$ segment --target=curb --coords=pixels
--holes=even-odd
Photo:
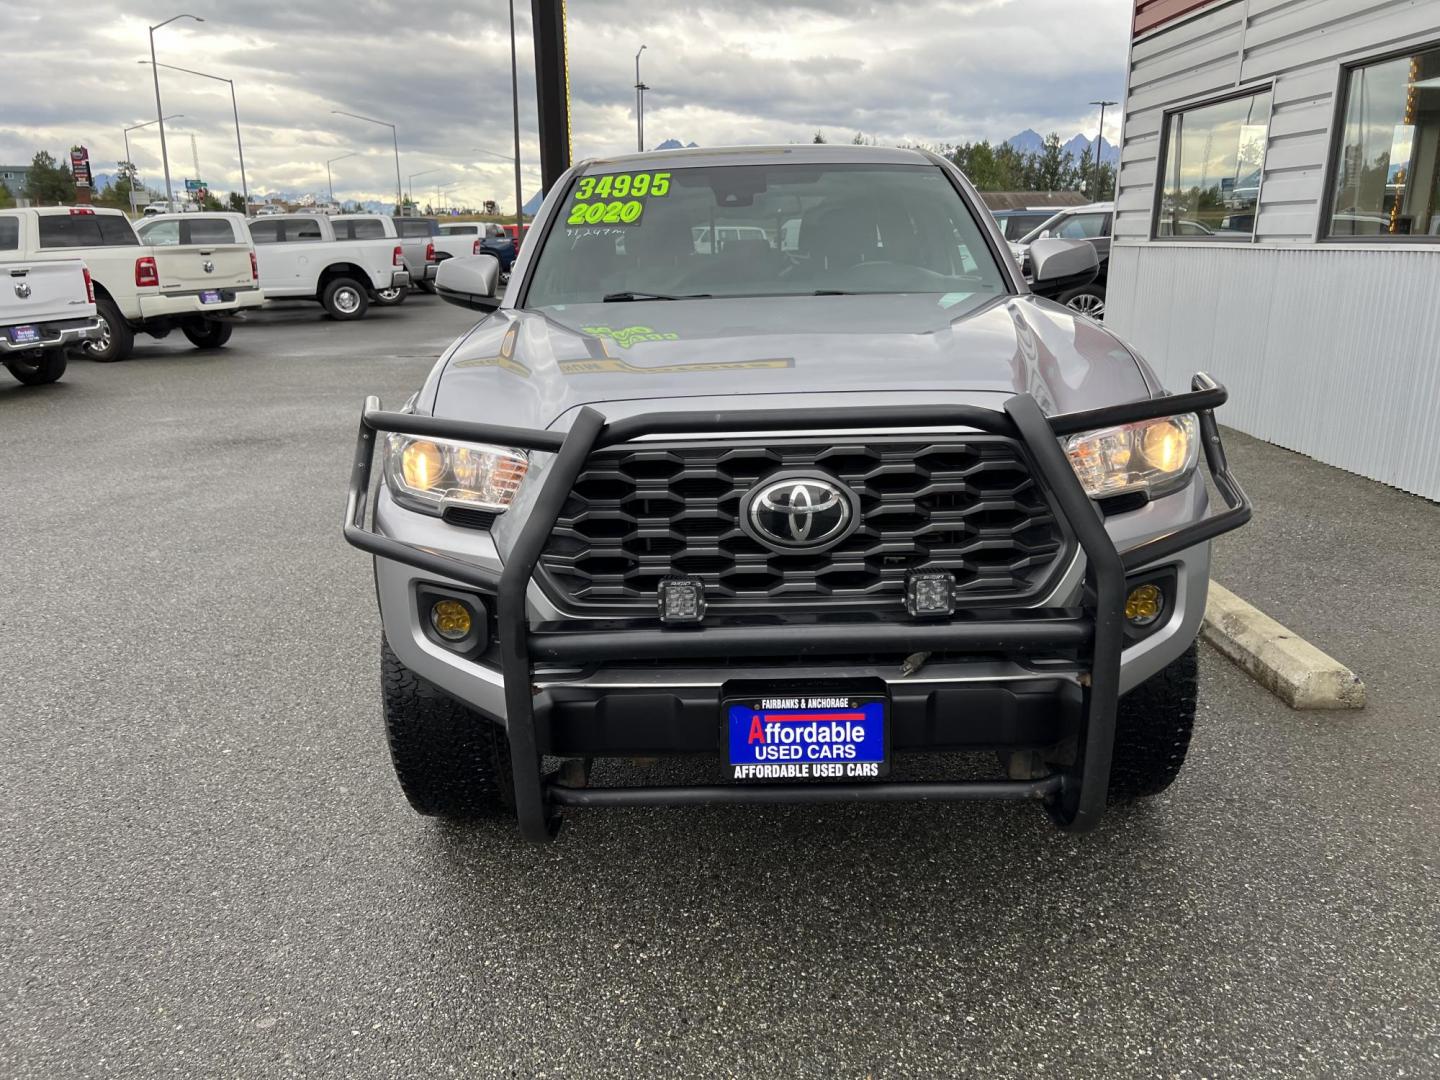
[[[1363,682],[1348,668],[1212,580],[1201,636],[1294,709],[1359,709],[1365,706],[1366,690]]]

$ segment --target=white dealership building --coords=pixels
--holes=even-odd
[[[1172,390],[1187,389],[1190,372],[1207,369],[1232,390],[1220,420],[1256,436],[1431,499],[1440,499],[1440,0],[1137,0],[1131,49],[1106,322],[1154,363]]]

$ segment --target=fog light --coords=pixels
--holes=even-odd
[[[912,617],[950,616],[955,611],[954,589],[955,580],[953,574],[944,570],[930,571],[912,571],[906,579],[906,609]]]
[[[456,600],[443,599],[435,602],[430,609],[430,617],[431,625],[439,636],[447,641],[456,642],[463,640],[470,633],[472,626],[472,613],[466,605]]]
[[[696,578],[668,578],[661,581],[658,587],[658,611],[661,622],[668,625],[683,624],[695,624],[702,621],[705,611],[704,582]]]
[[[1153,624],[1160,616],[1163,610],[1163,594],[1159,587],[1153,584],[1143,584],[1134,588],[1128,595],[1125,608],[1125,617],[1133,626],[1147,626]]]

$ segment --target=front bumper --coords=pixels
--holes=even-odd
[[[737,616],[707,620],[699,627],[665,628],[653,620],[547,624],[529,619],[526,603],[535,567],[576,477],[593,450],[654,434],[776,430],[793,421],[772,411],[654,414],[611,422],[584,408],[567,434],[381,412],[376,398],[366,400],[348,498],[345,535],[348,542],[382,559],[477,590],[493,604],[498,628],[498,668],[491,685],[503,701],[514,772],[516,810],[523,836],[538,841],[554,834],[556,806],[667,803],[1001,798],[1041,800],[1059,825],[1078,832],[1096,826],[1105,804],[1121,677],[1127,575],[1167,560],[1179,560],[1250,518],[1250,502],[1229,471],[1212,410],[1226,401],[1226,390],[1204,375],[1196,375],[1191,393],[1047,418],[1029,394],[1010,398],[1003,412],[967,406],[832,409],[806,416],[807,424],[837,429],[952,426],[1003,435],[1022,441],[1084,555],[1084,584],[1073,605],[1000,612],[961,611],[947,621],[916,623],[838,618],[789,621]],[[1040,779],[1019,781],[584,789],[548,782],[541,773],[540,754],[644,754],[662,750],[715,752],[719,681],[677,687],[673,665],[692,663],[702,671],[747,657],[729,671],[744,680],[765,678],[766,657],[824,658],[834,679],[864,677],[876,655],[941,654],[950,660],[898,689],[891,679],[895,748],[955,749],[1022,748],[1074,737],[1074,763]],[[502,571],[376,533],[365,526],[376,433],[384,431],[517,446],[555,454]],[[1198,413],[1209,473],[1227,509],[1119,551],[1060,448],[1059,436],[1188,411]],[[620,684],[592,685],[555,674],[619,663],[659,667],[650,688]],[[977,734],[943,722],[957,713],[998,717]],[[1203,588],[1205,560],[1189,556],[1188,588]],[[383,580],[381,604],[414,604],[412,588],[387,597]]]
[[[88,317],[81,319],[59,320],[34,324],[40,331],[40,340],[26,343],[15,343],[11,341],[7,332],[8,328],[0,329],[0,354],[19,354],[32,352],[38,349],[65,347],[99,339],[102,333],[99,317]]]

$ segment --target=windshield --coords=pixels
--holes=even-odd
[[[580,176],[559,207],[560,218],[548,232],[525,303],[533,307],[632,299],[866,293],[994,294],[1006,291],[1004,280],[967,205],[942,171],[932,166],[846,164],[699,167]]]

